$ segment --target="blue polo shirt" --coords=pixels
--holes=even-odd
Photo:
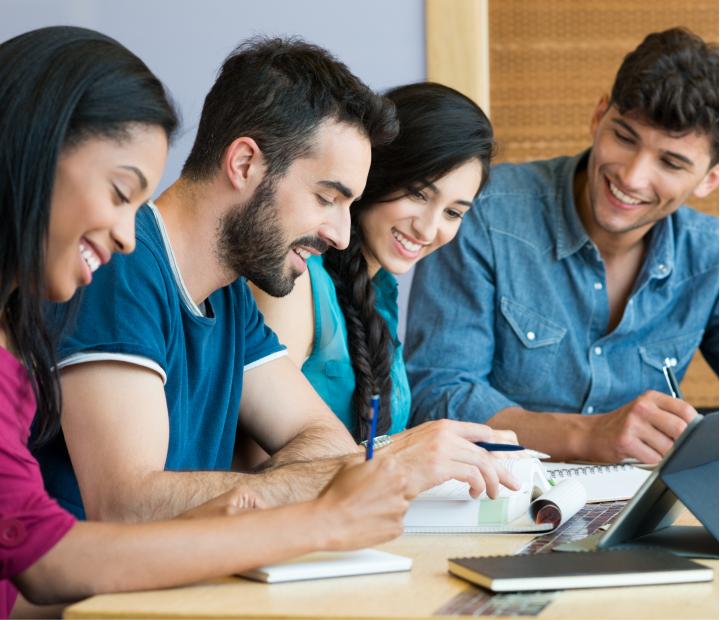
[[[158,373],[164,383],[169,419],[169,442],[165,470],[229,470],[232,460],[244,371],[286,354],[273,332],[266,326],[244,279],[213,292],[200,308],[192,301],[182,280],[159,212],[150,203],[139,210],[136,224],[137,248],[131,255],[116,255],[109,264],[95,272],[92,283],[83,293],[77,318],[62,337],[59,351],[60,367],[95,361],[121,361],[146,367]],[[64,507],[80,518],[85,516],[76,479],[62,437],[36,452],[49,493]]]

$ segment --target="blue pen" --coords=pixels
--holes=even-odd
[[[369,437],[367,442],[366,451],[366,460],[371,460],[373,456],[374,441],[376,436],[377,422],[379,414],[379,406],[380,396],[376,394],[371,397],[372,417]]]
[[[525,446],[514,444],[495,443],[487,442],[475,442],[476,445],[488,451],[517,451],[526,450]]]

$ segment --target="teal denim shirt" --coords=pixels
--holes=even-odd
[[[324,267],[322,256],[309,258],[307,263],[311,282],[314,311],[314,340],[311,354],[303,364],[302,371],[318,393],[348,429],[353,433],[357,423],[357,414],[352,411],[351,402],[355,386],[355,379],[349,352],[346,322],[338,301],[334,283]],[[387,324],[395,345],[395,350],[391,368],[392,391],[391,396],[391,408],[392,422],[389,434],[399,433],[406,428],[410,410],[410,391],[403,359],[402,345],[398,339],[398,287],[396,278],[382,268],[373,279],[376,297],[376,308]]]

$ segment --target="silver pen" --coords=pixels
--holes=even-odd
[[[674,398],[683,399],[683,396],[673,370],[673,364],[670,363],[670,358],[665,358],[662,370],[671,394]]]

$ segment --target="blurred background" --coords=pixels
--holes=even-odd
[[[490,113],[500,146],[497,161],[520,161],[576,153],[590,145],[589,127],[591,114],[598,99],[609,90],[622,57],[652,31],[679,25],[687,26],[709,41],[718,41],[718,4],[716,0],[652,0],[611,0],[595,1],[559,0],[249,0],[0,0],[0,41],[37,27],[61,24],[85,26],[110,34],[138,54],[169,88],[182,115],[182,129],[171,150],[160,191],[176,178],[192,143],[204,98],[223,60],[239,42],[255,34],[298,35],[331,51],[374,89],[383,90],[396,85],[427,79],[446,83],[471,96]],[[687,399],[698,407],[718,407],[718,385],[716,377],[698,356],[683,384]],[[401,320],[400,331],[404,334],[405,307],[412,273],[400,281]],[[692,206],[717,216],[718,191]]]

